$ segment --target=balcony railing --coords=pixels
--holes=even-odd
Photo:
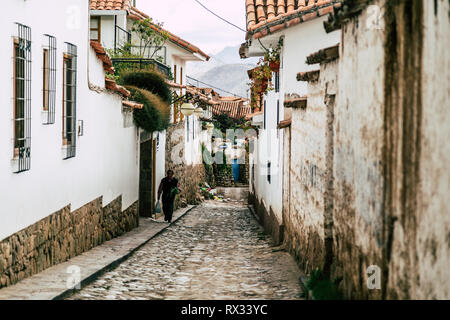
[[[119,48],[122,48],[125,44],[130,43],[131,43],[131,33],[116,25],[115,27],[114,44],[114,49],[115,53]]]
[[[153,59],[141,58],[112,58],[113,66],[117,69],[118,69],[125,66],[125,67],[136,68],[142,69],[148,66],[152,66],[168,78],[169,78],[170,74],[170,67],[167,66]]]

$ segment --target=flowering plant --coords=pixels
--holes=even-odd
[[[271,70],[275,72],[279,72],[280,62],[280,55],[281,49],[283,45],[283,38],[280,38],[280,39],[276,47],[274,48],[271,47],[267,50],[266,51],[264,55],[264,61],[268,63]]]

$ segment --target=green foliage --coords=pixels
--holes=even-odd
[[[216,128],[225,133],[227,129],[234,129],[241,128],[245,123],[245,119],[243,118],[237,119],[231,118],[228,114],[224,113],[216,115],[213,115],[213,123]]]
[[[312,291],[312,294],[315,300],[341,300],[342,298],[336,287],[336,285],[318,269],[315,269],[311,274],[306,284],[307,289]]]
[[[167,129],[170,123],[169,116],[167,112],[164,113],[160,110],[169,110],[170,113],[169,105],[165,102],[158,96],[147,90],[143,89],[133,86],[125,86],[131,93],[131,100],[141,103],[145,106],[140,110],[134,110],[133,115],[135,124],[145,130],[149,132],[160,131]]]
[[[205,170],[207,181],[210,186],[213,187],[214,181],[213,176],[214,178],[214,175],[212,163],[212,157],[210,151],[206,148],[205,144],[201,144],[202,151],[202,155],[203,163]]]
[[[283,39],[284,38],[280,37],[279,41],[276,47],[274,48],[271,47],[267,50],[266,51],[264,55],[264,60],[268,62],[280,62],[280,57],[281,49],[283,45]]]
[[[147,19],[134,21],[131,30],[136,36],[138,39],[138,43],[135,44],[139,46],[139,51],[138,56],[148,58],[153,58],[158,51],[160,51],[169,37],[168,32],[162,29],[163,23],[153,22],[152,18]]]
[[[214,170],[216,170],[218,174],[219,173],[230,174],[232,173],[232,169],[231,165],[227,164],[227,158],[225,152],[221,151],[217,151],[213,156],[216,160],[217,162],[217,159],[222,157],[222,163],[220,164],[214,163]]]
[[[105,77],[108,79],[113,80],[117,82],[119,80],[119,76],[117,75],[116,75],[106,72]]]
[[[119,46],[115,49],[105,49],[108,54],[111,58],[142,58],[141,56],[132,53],[131,48],[132,48],[131,43],[127,42],[122,45]]]
[[[126,85],[135,86],[144,89],[153,93],[157,95],[164,101],[168,104],[170,104],[172,99],[171,91],[165,80],[164,76],[157,72],[152,70],[124,70],[120,75],[120,79],[119,84]]]

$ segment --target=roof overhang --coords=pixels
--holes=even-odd
[[[199,57],[200,55],[193,53],[192,53],[185,49],[179,46],[178,47],[187,53],[185,54],[173,54],[173,56],[181,60],[190,61],[206,61],[206,58],[203,59]],[[176,46],[176,43],[172,43],[175,44]]]
[[[270,34],[263,38],[259,38],[255,39],[251,38],[246,41],[245,43],[241,44],[239,51],[240,57],[243,59],[253,57],[259,57],[263,56],[266,51],[264,48],[270,49],[270,47],[274,48],[278,45],[280,38],[284,37],[284,30],[283,30],[275,34]]]
[[[126,15],[128,11],[124,10],[90,10],[90,15],[93,16],[109,16],[122,15]]]

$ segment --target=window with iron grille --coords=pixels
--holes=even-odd
[[[275,72],[274,74],[275,78],[274,76],[275,80],[275,92],[279,92],[280,88],[280,76],[279,72]]]
[[[13,66],[14,90],[13,104],[14,104],[13,120],[14,126],[14,152],[13,156],[16,164],[13,171],[17,173],[29,170],[31,166],[31,29],[27,26],[17,23],[18,29],[17,37],[14,37]]]
[[[64,159],[75,157],[76,153],[76,100],[77,78],[77,48],[74,44],[66,43],[66,51],[64,52],[63,67],[63,141],[63,145],[65,152]]]
[[[263,126],[265,130],[266,128],[266,101],[264,100],[263,108],[265,109],[263,110],[264,116],[264,121]]]
[[[56,89],[56,38],[52,36],[46,34],[46,44],[43,50],[43,111],[46,112],[46,119],[44,120],[44,124],[54,124],[55,122]]]

